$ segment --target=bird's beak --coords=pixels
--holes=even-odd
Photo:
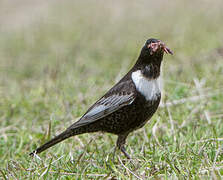
[[[163,50],[165,53],[173,55],[173,52],[167,47],[166,46],[163,42],[159,41],[158,42],[152,43],[151,43],[148,45],[149,46],[147,47],[152,49],[151,54],[151,55],[157,51],[158,50]]]
[[[173,54],[173,52],[167,47],[166,47],[164,43],[163,43],[162,47],[165,53],[166,52],[168,54],[174,55]]]

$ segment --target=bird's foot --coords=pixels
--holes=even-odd
[[[128,133],[124,134],[122,134],[118,135],[118,139],[117,140],[116,145],[121,151],[125,156],[127,159],[131,159],[130,156],[126,151],[125,147],[123,146],[125,146],[125,142],[128,135]]]
[[[124,154],[127,159],[131,159],[130,155],[126,152],[126,150],[124,146],[123,146],[119,147],[119,148],[123,154]],[[117,148],[117,145],[114,149],[112,158],[114,163],[115,160],[115,156]]]
[[[123,145],[120,149],[123,154],[124,154],[127,159],[131,159],[130,155],[126,152],[126,150],[124,146]]]

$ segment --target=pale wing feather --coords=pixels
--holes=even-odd
[[[128,105],[129,105],[134,101],[135,97],[133,93],[131,94],[125,95],[121,95],[115,94],[108,97],[104,97],[97,102],[79,121],[74,124],[74,127],[77,127],[94,122],[116,111],[122,107]]]

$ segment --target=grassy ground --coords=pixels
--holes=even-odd
[[[222,1],[204,1],[199,0],[194,2],[184,1],[106,1],[89,0],[81,2],[82,1],[52,1],[35,3],[28,1],[16,2],[0,1],[0,8],[0,176],[4,179],[101,179],[146,179],[150,178],[171,179],[181,178],[190,179],[219,179],[223,174],[223,74],[223,24]],[[88,134],[77,136],[63,142],[41,154],[39,159],[29,157],[28,153],[47,140],[62,131],[85,112],[87,108],[123,76],[134,63],[145,40],[151,37],[158,38],[164,41],[174,52],[174,56],[165,56],[163,67],[163,76],[164,88],[163,103],[148,125],[129,136],[127,150],[132,155],[132,161],[127,161],[119,151],[114,162],[112,160],[112,151],[116,140],[115,136],[108,134]]]

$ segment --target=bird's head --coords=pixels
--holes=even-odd
[[[148,39],[145,44],[145,49],[149,55],[156,55],[163,54],[164,52],[168,54],[173,54],[171,50],[165,46],[165,44],[159,40],[155,39]]]
[[[159,64],[162,60],[164,52],[168,54],[173,54],[171,50],[167,47],[166,46],[164,43],[159,40],[151,38],[147,40],[141,51],[140,57],[144,60],[142,61],[151,62],[156,62],[156,60]]]

